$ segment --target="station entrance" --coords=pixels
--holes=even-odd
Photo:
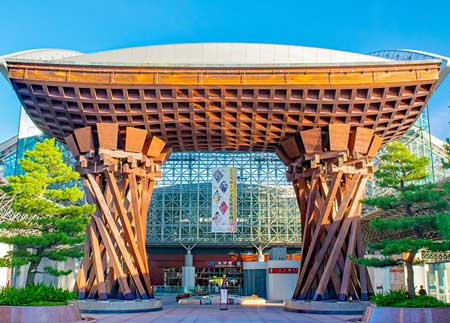
[[[176,65],[150,64],[140,61],[130,64],[94,63],[82,54],[79,62],[10,59],[6,62],[9,79],[28,114],[45,133],[66,143],[76,160],[88,201],[97,207],[88,229],[83,259],[77,279],[80,298],[98,298],[148,299],[154,297],[146,249],[147,217],[155,186],[163,175],[161,168],[172,152],[217,151],[251,151],[276,153],[287,169],[286,178],[293,186],[300,215],[302,244],[302,258],[293,298],[301,300],[353,299],[366,300],[373,291],[366,268],[353,263],[349,258],[364,256],[360,222],[361,206],[366,183],[373,173],[372,159],[383,144],[397,138],[408,130],[423,110],[439,79],[440,61],[430,60],[396,62],[381,60],[377,57],[317,49],[255,44],[246,45],[273,58],[275,52],[287,54],[295,50],[305,60],[300,64],[287,64],[277,59],[267,62],[264,55],[254,64],[248,65],[247,57],[238,56],[238,65],[228,64],[227,56],[209,57],[215,63]],[[212,48],[211,53],[229,53],[218,49],[233,48],[241,54],[242,45],[218,44],[205,45],[185,44],[186,52],[198,57],[204,57],[204,48]],[[132,57],[145,57],[153,49],[147,47],[136,56],[131,51],[108,53],[126,61]],[[181,60],[179,47],[168,45],[167,50]],[[229,207],[223,204],[218,212]]]

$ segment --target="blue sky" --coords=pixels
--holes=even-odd
[[[360,1],[266,1],[262,0],[250,1],[129,1],[123,0],[91,1],[1,0],[2,16],[0,20],[0,55],[28,49],[41,48],[64,48],[87,52],[136,46],[185,42],[254,42],[287,44],[329,48],[364,53],[382,49],[409,48],[424,50],[450,56],[450,23],[448,17],[450,1]],[[450,136],[450,109],[450,76],[440,87],[429,102],[432,133],[441,138]],[[0,79],[0,142],[16,134],[19,115],[19,102],[5,80]]]

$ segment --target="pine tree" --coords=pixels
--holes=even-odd
[[[26,221],[13,221],[0,224],[0,242],[14,245],[14,249],[5,257],[0,259],[0,266],[16,267],[26,264],[30,264],[27,279],[27,284],[33,284],[37,268],[43,257],[58,261],[64,261],[69,257],[82,258],[81,245],[85,239],[85,228],[89,220],[89,216],[95,211],[94,205],[80,203],[83,195],[76,182],[80,175],[63,161],[62,154],[56,146],[54,139],[46,139],[41,143],[37,143],[33,150],[26,151],[23,158],[19,160],[19,165],[25,174],[6,178],[10,184],[3,190],[13,198],[13,209],[28,216]],[[60,271],[49,266],[45,268],[48,274],[56,276],[68,274],[72,271]]]
[[[369,249],[380,251],[385,257],[384,259],[355,259],[357,263],[367,266],[380,267],[389,266],[404,263],[407,271],[407,285],[409,297],[414,298],[415,294],[413,266],[415,257],[420,250],[438,251],[445,251],[450,250],[450,214],[444,212],[449,206],[447,198],[450,194],[450,183],[446,183],[440,188],[435,185],[428,184],[416,186],[413,182],[427,177],[426,167],[429,161],[425,158],[420,158],[413,154],[401,143],[396,142],[387,146],[385,154],[381,156],[375,173],[376,181],[381,187],[390,188],[394,193],[364,200],[364,204],[378,207],[385,210],[401,209],[405,212],[398,217],[389,219],[377,218],[369,222],[369,227],[377,232],[389,233],[391,238],[368,244]],[[437,240],[429,238],[429,232],[440,232],[441,239]],[[406,254],[406,258],[402,260],[397,260],[391,256]]]

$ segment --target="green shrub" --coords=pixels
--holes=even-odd
[[[377,306],[381,306],[388,307],[398,303],[403,302],[409,299],[407,291],[403,290],[392,290],[385,293],[376,294],[372,296],[371,301],[375,303]]]
[[[394,307],[416,307],[420,308],[431,307],[449,307],[450,305],[450,304],[442,302],[442,301],[436,299],[436,298],[429,296],[418,296],[413,299],[409,299],[405,301],[402,303],[396,304],[398,305]]]
[[[66,305],[70,302],[68,301],[77,299],[77,294],[63,289],[41,284],[29,285],[23,288],[9,287],[0,288],[0,305],[7,306],[47,306]]]
[[[377,306],[384,307],[407,307],[416,308],[439,307],[449,307],[450,304],[440,301],[433,297],[429,296],[417,296],[411,300],[409,297],[407,291],[403,290],[394,290],[381,294],[377,294],[371,297],[371,301],[375,303]]]

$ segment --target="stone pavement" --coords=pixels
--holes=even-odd
[[[259,307],[246,307],[238,305],[232,305],[228,306],[228,310],[219,310],[219,305],[180,305],[175,302],[175,297],[162,297],[164,305],[163,311],[135,314],[110,314],[96,315],[90,314],[85,316],[95,317],[99,323],[117,323],[125,322],[142,323],[151,322],[174,323],[212,323],[221,322],[280,323],[288,322],[305,323],[347,323],[349,319],[356,318],[359,316],[339,315],[318,315],[287,312],[283,310],[282,304],[270,303],[268,305]]]

